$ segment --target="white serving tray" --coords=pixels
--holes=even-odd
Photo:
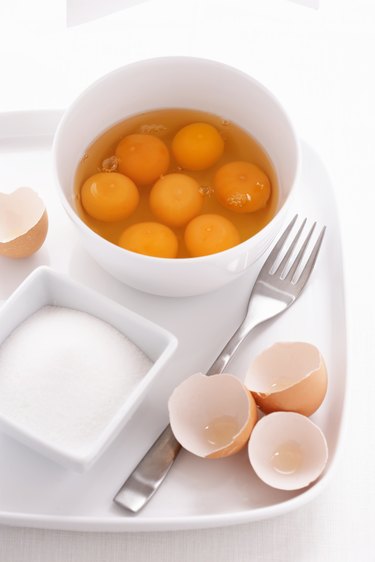
[[[45,244],[37,254],[26,260],[16,261],[0,258],[0,300],[5,299],[37,265],[48,265],[99,291],[167,328],[179,338],[179,347],[170,365],[150,389],[144,401],[120,435],[96,464],[86,474],[78,474],[54,464],[4,435],[0,435],[0,523],[14,525],[73,530],[109,531],[147,531],[211,527],[241,523],[272,517],[305,504],[320,492],[332,474],[341,441],[347,372],[345,301],[340,233],[334,196],[329,177],[319,157],[306,143],[302,143],[302,174],[294,205],[296,212],[327,226],[327,234],[314,272],[303,294],[294,306],[282,316],[257,328],[242,345],[228,370],[242,378],[248,364],[260,350],[278,340],[309,340],[319,347],[326,361],[329,375],[329,389],[324,403],[312,418],[324,431],[329,445],[329,461],[322,478],[306,490],[291,492],[275,490],[262,483],[252,471],[244,451],[230,458],[218,460],[200,459],[182,451],[164,484],[148,505],[135,517],[112,503],[112,498],[128,475],[167,423],[167,400],[174,386],[190,374],[207,369],[241,321],[251,287],[257,273],[255,269],[227,287],[211,294],[191,298],[169,299],[140,293],[113,279],[98,266],[81,247],[75,231],[60,205],[54,186],[50,150],[53,134],[62,113],[49,111],[0,114],[0,190],[7,193],[25,184],[38,191],[46,203],[50,221],[49,233]]]

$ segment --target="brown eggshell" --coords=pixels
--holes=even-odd
[[[176,388],[169,399],[168,405],[171,428],[176,438],[185,449],[200,457],[213,458],[219,458],[233,455],[245,446],[257,419],[257,410],[255,402],[252,396],[237,378],[229,374],[212,375],[208,377],[200,372],[189,377]],[[219,444],[209,443],[205,431],[211,422],[224,416],[236,421],[236,431],[224,442]]]
[[[282,342],[275,344],[258,355],[248,370],[244,384],[252,393],[257,404],[264,413],[269,413],[277,411],[287,411],[296,412],[308,416],[312,415],[320,406],[324,399],[327,389],[327,373],[325,363],[321,354],[315,346],[306,342]],[[288,381],[278,388],[277,384],[278,376],[280,381]]]
[[[23,187],[8,195],[0,193],[0,255],[10,258],[16,259],[28,257],[37,251],[43,244],[47,235],[48,229],[48,216],[43,202],[35,191],[29,188]]]

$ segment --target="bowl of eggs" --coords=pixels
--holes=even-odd
[[[262,256],[281,229],[294,192],[299,170],[300,154],[297,136],[286,113],[272,93],[245,73],[218,62],[190,57],[166,57],[145,60],[124,66],[106,75],[87,88],[66,111],[56,133],[53,150],[57,184],[63,206],[77,228],[86,249],[97,262],[115,278],[142,291],[164,296],[188,296],[210,292],[238,278]]]

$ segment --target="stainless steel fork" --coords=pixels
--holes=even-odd
[[[206,373],[208,375],[222,373],[240,344],[253,328],[259,324],[281,313],[294,303],[300,294],[311,274],[325,233],[325,227],[323,227],[312,249],[308,251],[308,245],[316,225],[314,223],[293,260],[293,253],[306,223],[305,219],[291,242],[287,245],[287,240],[299,215],[296,215],[285,230],[270,253],[259,273],[250,296],[247,312],[244,320],[215,361]],[[116,503],[134,513],[138,512],[150,499],[161,485],[179,452],[181,447],[175,438],[169,425],[168,425],[131,474],[114,498]]]

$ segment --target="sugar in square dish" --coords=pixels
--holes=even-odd
[[[46,267],[41,267],[34,271],[5,303],[0,312],[0,429],[46,456],[66,466],[80,470],[88,469],[120,431],[142,398],[149,384],[167,363],[177,346],[177,339],[167,331],[120,305],[76,283]]]

